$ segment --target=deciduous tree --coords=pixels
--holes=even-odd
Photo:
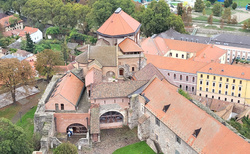
[[[21,127],[15,125],[10,121],[9,120],[4,118],[0,118],[0,153],[3,154],[28,154],[32,153],[32,146],[28,140],[27,139],[26,135]]]
[[[225,8],[224,12],[222,16],[222,17],[226,23],[227,22],[229,24],[231,20],[231,8]]]
[[[227,8],[231,5],[229,1],[230,0],[225,0],[224,3],[224,7]]]
[[[182,16],[183,10],[183,3],[178,3],[177,6],[177,14],[181,16]]]
[[[213,11],[214,16],[221,16],[222,11],[222,7],[221,4],[218,3],[214,4],[214,5],[212,9],[212,13]]]
[[[213,23],[213,14],[211,14],[208,18],[208,22],[211,26]]]
[[[59,52],[54,52],[54,51],[50,49],[46,49],[41,52],[37,54],[37,61],[35,63],[36,70],[38,71],[40,75],[43,75],[47,77],[47,81],[49,81],[49,78],[53,76],[55,73],[55,66],[58,65],[63,65],[63,61],[62,54]]]
[[[194,8],[195,12],[202,12],[205,7],[204,2],[201,0],[196,0]]]
[[[249,29],[250,27],[250,19],[249,19],[243,23],[243,29]]]
[[[167,22],[169,28],[171,28],[181,33],[185,33],[184,25],[181,17],[179,16],[174,15],[176,14],[171,13],[169,17],[168,17],[166,22]]]
[[[16,95],[15,97],[16,89],[17,87],[22,84],[26,84],[28,81],[32,81],[34,79],[33,77],[34,73],[31,67],[27,61],[19,61],[19,60],[15,58],[10,58],[12,59],[4,59],[0,60],[0,80],[3,84],[11,93],[12,98],[14,104],[16,101]]]
[[[77,154],[78,152],[77,151],[77,147],[69,142],[65,142],[67,143],[63,143],[58,146],[53,153],[56,154]]]
[[[237,3],[235,1],[232,5],[232,9],[235,10],[237,7]]]

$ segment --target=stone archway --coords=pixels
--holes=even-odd
[[[106,112],[100,116],[99,120],[100,122],[100,127],[104,129],[113,128],[119,128],[123,126],[124,118],[124,117],[121,113],[114,111],[108,111],[110,112]]]
[[[74,123],[74,124],[69,125],[66,130],[66,132],[70,129],[68,128],[72,128],[73,129],[73,133],[76,134],[86,134],[88,132],[87,128],[83,125],[78,123]]]

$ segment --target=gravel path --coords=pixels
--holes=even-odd
[[[120,148],[134,143],[139,142],[139,140],[137,137],[137,128],[131,130],[127,127],[122,128],[118,129],[101,130],[101,142],[92,144],[92,148],[84,148],[80,151],[77,153],[82,154],[112,154],[115,150]]]

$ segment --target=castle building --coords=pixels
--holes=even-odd
[[[5,32],[17,29],[21,29],[22,31],[23,27],[23,22],[24,21],[20,20],[13,24],[10,23],[10,20],[17,18],[13,16],[15,15],[10,15],[12,16],[8,16],[0,19],[0,23],[3,27]]]

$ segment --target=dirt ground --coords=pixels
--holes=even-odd
[[[101,142],[92,144],[91,147],[83,147],[81,151],[78,151],[79,154],[112,154],[115,150],[120,148],[134,143],[139,142],[139,140],[137,137],[137,128],[135,128],[132,130],[131,130],[127,127],[123,127],[125,128],[115,129],[101,130]]]

